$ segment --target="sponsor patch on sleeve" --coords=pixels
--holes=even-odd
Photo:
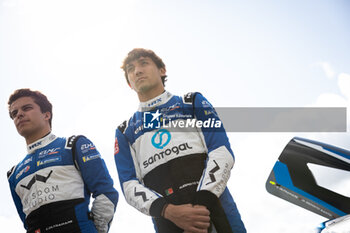
[[[84,163],[89,161],[92,160],[99,158],[101,158],[101,156],[98,152],[98,154],[94,154],[85,156],[82,157]]]
[[[114,151],[114,155],[117,155],[119,152],[119,146],[117,138],[115,138],[115,144]]]
[[[37,166],[41,166],[49,163],[59,162],[63,159],[62,158],[59,154],[58,156],[55,156],[47,158],[40,160],[37,161]]]

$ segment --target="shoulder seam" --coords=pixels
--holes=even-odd
[[[195,99],[195,97],[198,92],[190,92],[186,94],[183,96],[184,103],[187,104],[193,104]]]
[[[84,136],[82,135],[72,135],[72,136],[68,138],[66,144],[66,148],[71,150],[72,156],[73,161],[74,165],[79,172],[80,169],[76,160],[75,149],[76,151],[76,144],[79,138]]]
[[[7,178],[9,179],[13,174],[17,165],[14,165],[7,173]]]
[[[124,121],[123,122],[123,123],[119,125],[117,129],[118,129],[123,135],[127,127],[127,120],[126,120]]]

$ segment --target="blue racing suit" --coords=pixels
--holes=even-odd
[[[115,160],[123,193],[128,203],[143,213],[152,216],[156,232],[163,233],[184,232],[173,223],[162,217],[163,208],[169,203],[177,205],[189,203],[203,205],[207,207],[211,213],[211,221],[218,232],[227,232],[242,233],[246,231],[235,203],[226,185],[230,175],[230,171],[234,163],[234,157],[226,134],[222,124],[211,104],[199,93],[189,93],[183,97],[175,96],[168,92],[164,92],[159,96],[146,102],[141,102],[138,111],[127,121],[120,125],[116,131],[115,148]]]
[[[43,138],[27,146],[28,154],[20,163],[12,168],[8,173],[8,179],[13,199],[20,217],[23,222],[25,229],[30,233],[58,232],[73,233],[85,233],[108,232],[116,207],[118,200],[118,193],[113,187],[113,181],[110,176],[104,162],[96,148],[92,142],[83,136],[68,138],[60,138],[50,133]],[[89,208],[90,198],[91,194],[94,199],[90,212]]]

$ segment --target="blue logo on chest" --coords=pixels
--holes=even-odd
[[[171,139],[171,135],[169,131],[165,129],[160,129],[153,135],[152,140],[151,139],[152,144],[155,148],[162,149],[167,145],[168,145]]]

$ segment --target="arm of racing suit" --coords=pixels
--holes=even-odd
[[[208,128],[203,127],[198,129],[208,153],[208,156],[206,162],[206,167],[203,173],[199,184],[197,188],[197,192],[195,198],[195,204],[204,205],[211,211],[211,218],[218,232],[228,232],[231,228],[226,218],[222,218],[225,214],[221,205],[219,198],[224,191],[225,191],[231,170],[234,164],[234,156],[229,141],[222,123],[212,105],[199,93],[194,93],[192,97],[195,118],[203,122],[211,120],[210,121],[216,123]]]
[[[14,188],[13,181],[14,177],[12,176],[16,168],[16,166],[15,166],[9,171],[8,171],[7,175],[9,184],[12,197],[18,213],[23,223],[25,229],[27,229],[27,226],[25,221],[25,217],[26,217],[24,212],[23,211],[23,207],[21,201],[19,197],[15,191],[15,186]]]
[[[82,136],[77,139],[75,150],[75,157],[83,179],[85,184],[90,192],[91,192],[94,199],[91,210],[93,217],[94,223],[99,233],[108,233],[115,211],[118,200],[118,193],[113,186],[113,181],[101,156],[92,142],[85,137]]]
[[[134,159],[135,152],[125,134],[127,126],[126,120],[116,131],[115,146],[115,160],[118,172],[120,183],[122,190],[127,202],[141,212],[148,215],[156,217],[160,217],[163,209],[166,204],[165,198],[164,198],[159,194],[143,185],[140,175],[138,167],[135,167],[135,164],[139,164]]]

